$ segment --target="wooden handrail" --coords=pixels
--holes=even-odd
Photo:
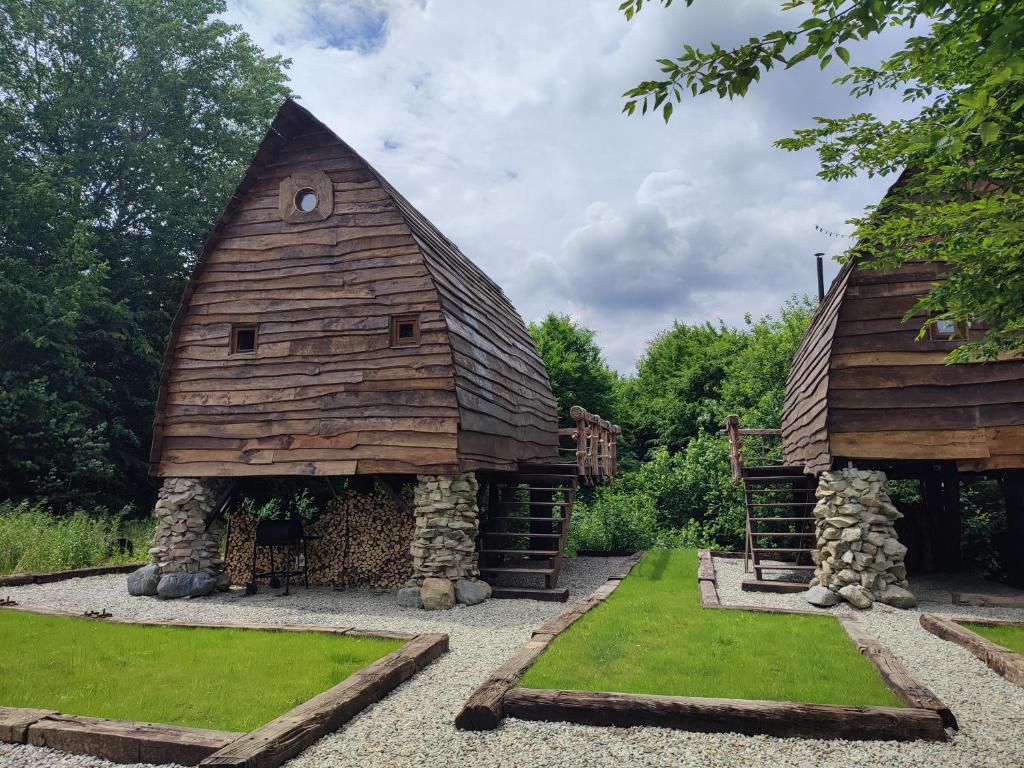
[[[573,406],[570,410],[570,416],[576,423],[575,427],[559,430],[559,434],[570,436],[576,441],[576,460],[579,475],[588,483],[611,481],[617,471],[617,435],[621,434],[621,427],[585,410],[579,406]]]

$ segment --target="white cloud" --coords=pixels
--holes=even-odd
[[[229,0],[228,19],[241,24],[265,50],[293,58],[292,85],[304,104],[357,149],[502,286],[528,322],[550,311],[569,312],[594,329],[613,366],[627,372],[650,338],[673,321],[740,320],[745,312],[773,312],[789,294],[814,292],[813,252],[837,252],[846,244],[815,232],[815,224],[845,232],[843,221],[878,199],[888,182],[875,179],[828,185],[815,178],[815,157],[776,151],[770,143],[818,115],[852,111],[852,103],[813,64],[770,76],[744,99],[728,102],[707,97],[681,105],[669,126],[656,119],[630,119],[620,115],[622,90],[657,73],[654,58],[673,54],[682,42],[738,41],[788,20],[772,1],[752,0],[661,9],[653,4],[629,24],[615,10],[616,3],[582,3],[371,0]],[[865,62],[886,46],[885,40],[864,53]],[[888,102],[855,108],[894,109]]]

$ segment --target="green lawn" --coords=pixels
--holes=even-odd
[[[46,708],[70,714],[234,731],[250,731],[325,690],[402,645],[404,641],[310,633],[107,624],[101,621],[0,610],[0,706]]]
[[[834,618],[701,609],[697,585],[697,555],[692,549],[649,552],[614,593],[563,632],[528,671],[522,682],[523,687],[787,701],[828,704],[901,706],[870,663],[858,651]]]
[[[994,643],[1017,653],[1024,654],[1024,627],[1006,626],[987,626],[964,622],[963,626]]]

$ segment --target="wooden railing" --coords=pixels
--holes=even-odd
[[[749,456],[745,455],[743,437],[774,438],[781,438],[781,429],[742,429],[739,425],[739,416],[730,414],[727,419],[725,429],[719,431],[719,434],[727,436],[729,441],[732,483],[738,483],[742,476],[742,471],[745,461],[762,466],[774,463],[782,463],[781,457],[772,456],[773,450],[761,442],[758,448],[760,454]]]
[[[585,483],[592,484],[612,481],[617,471],[617,437],[621,432],[621,427],[590,413],[580,406],[573,406],[570,410],[570,416],[575,422],[576,426],[559,430],[560,436],[566,436],[575,441],[575,449],[565,449],[573,454],[578,467],[578,473]]]

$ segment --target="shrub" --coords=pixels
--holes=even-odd
[[[46,506],[24,502],[17,504],[8,501],[0,503],[0,573],[54,571],[145,559],[153,529],[153,521],[125,521],[123,513],[115,516],[95,517],[80,511],[64,517],[55,517]]]

